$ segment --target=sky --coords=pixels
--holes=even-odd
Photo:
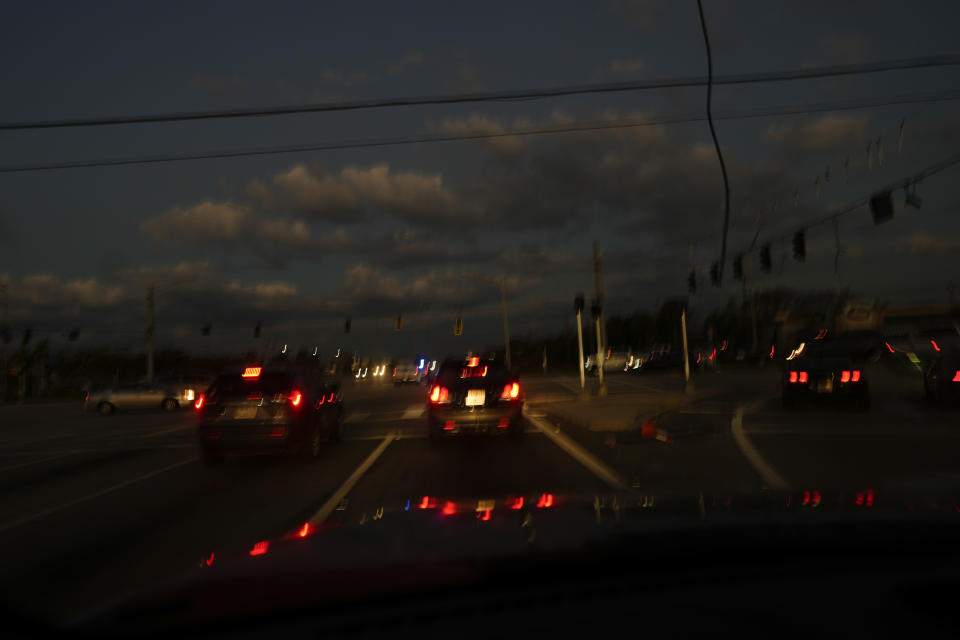
[[[143,349],[146,286],[156,285],[156,343],[203,353],[241,352],[254,347],[253,326],[260,322],[272,345],[391,354],[482,348],[502,341],[502,283],[514,337],[552,335],[570,326],[576,293],[594,294],[593,242],[601,247],[607,315],[654,309],[666,298],[687,295],[687,274],[695,268],[700,288],[690,299],[691,313],[703,313],[743,294],[728,267],[722,289],[709,287],[707,271],[720,254],[724,190],[705,114],[704,86],[562,97],[253,118],[0,132],[0,167],[446,134],[498,133],[583,122],[617,123],[685,119],[689,122],[537,136],[520,136],[107,167],[0,173],[0,281],[7,284],[10,326],[63,345],[70,329],[80,328],[79,346]],[[171,113],[704,76],[708,65],[695,1],[611,0],[595,2],[203,2],[4,2],[0,8],[0,123]],[[795,263],[783,235],[960,152],[960,103],[940,93],[960,91],[960,67],[940,67],[834,78],[714,87],[714,116],[852,101],[875,103],[935,94],[941,101],[864,107],[851,110],[717,120],[716,129],[729,174],[731,209],[728,259],[754,242],[772,239],[774,270],[765,275],[748,259],[755,286],[846,290],[892,303],[947,301],[960,264],[959,166],[929,177],[915,187],[923,207],[905,207],[903,189],[894,192],[895,218],[877,227],[865,206],[807,232],[807,261]],[[956,2],[704,1],[717,76],[959,53],[955,36],[960,10]],[[457,316],[463,318],[464,336],[452,335]]]

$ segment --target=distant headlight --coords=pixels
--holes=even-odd
[[[186,389],[184,392],[184,396],[187,401],[191,401],[195,399],[195,390],[193,389]]]

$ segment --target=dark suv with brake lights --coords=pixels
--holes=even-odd
[[[801,401],[813,401],[823,399],[851,401],[861,409],[868,409],[870,405],[869,386],[866,373],[860,365],[856,365],[848,355],[837,353],[814,353],[804,354],[789,361],[782,379],[782,401],[784,408],[793,408]]]
[[[324,441],[335,442],[341,440],[343,428],[343,407],[339,383],[325,380],[315,372],[255,367],[247,367],[242,371],[219,376],[195,402],[199,422],[198,437],[204,464],[214,466],[222,462],[225,455],[239,453],[296,453],[309,460],[316,458]]]
[[[524,394],[518,380],[500,362],[471,357],[463,360],[447,360],[440,367],[428,393],[427,404],[429,435],[434,440],[447,436],[468,433],[505,433],[517,438],[522,437],[524,430],[523,410]]]

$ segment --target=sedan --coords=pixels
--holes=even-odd
[[[143,381],[135,383],[128,384],[105,390],[88,392],[84,399],[85,408],[89,410],[95,410],[104,415],[109,415],[119,410],[131,410],[160,409],[166,411],[174,411],[180,407],[180,397],[175,390],[164,384],[152,382]]]
[[[506,434],[520,439],[524,431],[523,409],[524,395],[518,380],[506,368],[502,363],[473,357],[462,360],[448,360],[442,364],[428,394],[427,407],[429,436],[433,441],[448,436],[470,433]]]

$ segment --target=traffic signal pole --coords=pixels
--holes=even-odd
[[[147,289],[146,301],[147,317],[147,327],[146,336],[147,340],[146,367],[146,378],[148,382],[152,382],[154,375],[154,287],[150,285]]]

